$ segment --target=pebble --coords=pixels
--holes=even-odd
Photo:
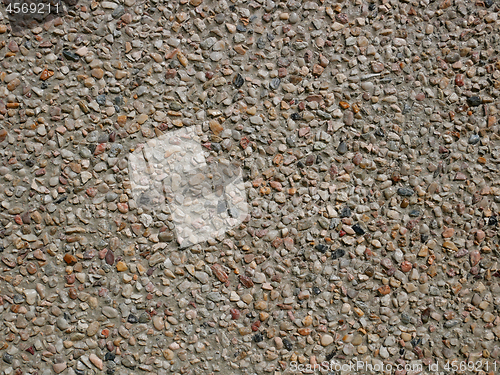
[[[56,363],[53,365],[53,369],[56,374],[58,374],[64,371],[67,367],[66,361],[61,363]]]
[[[321,345],[326,347],[333,343],[334,340],[332,336],[327,334],[325,334],[321,336]]]

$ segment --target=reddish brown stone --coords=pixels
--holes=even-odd
[[[323,99],[322,95],[318,94],[314,94],[306,97],[306,101],[311,102],[318,102],[318,103],[322,101]]]
[[[235,320],[239,319],[241,313],[240,312],[238,309],[230,309],[230,313],[233,320]]]
[[[391,289],[389,285],[384,285],[379,288],[378,287],[378,292],[382,295],[386,295],[390,293],[391,291]]]
[[[7,133],[8,132],[4,129],[0,129],[0,142],[2,142],[6,139]]]
[[[411,263],[407,261],[403,261],[401,265],[401,270],[406,273],[407,272],[408,272],[412,269],[412,265]]]
[[[321,76],[322,72],[323,74],[324,69],[321,65],[317,64],[315,64],[313,68],[313,75],[317,76]]]
[[[113,265],[115,260],[114,254],[112,250],[108,250],[106,254],[105,259],[106,263],[110,265]]]
[[[47,70],[49,69],[44,69],[41,74],[40,79],[40,80],[45,81],[54,75],[54,72],[52,71]]]
[[[173,78],[175,77],[177,73],[175,69],[167,69],[165,76],[168,79]]]
[[[227,273],[223,270],[222,266],[216,263],[217,264],[212,265],[211,268],[213,272],[220,282],[224,283],[228,281],[228,277]]]
[[[73,265],[77,262],[77,258],[73,255],[68,253],[63,258],[65,262],[69,265]]]
[[[244,275],[240,275],[239,280],[240,278],[240,282],[247,288],[250,288],[254,286],[254,284],[252,280],[249,277]]]

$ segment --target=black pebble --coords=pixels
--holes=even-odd
[[[241,74],[239,73],[238,73],[233,80],[233,85],[237,88],[239,88],[243,86],[244,82],[244,80]]]
[[[486,8],[490,8],[494,3],[494,1],[492,0],[485,0],[483,1]]]
[[[109,352],[105,354],[105,361],[114,361],[115,357],[115,354],[110,352]]]
[[[304,168],[305,166],[303,162],[301,161],[300,161],[297,163],[297,167],[300,168]]]
[[[295,121],[300,120],[301,117],[299,113],[292,113],[291,118],[291,119]]]
[[[370,3],[369,8],[368,6],[369,11],[371,11],[375,10],[376,6],[374,3]]]
[[[58,204],[66,200],[67,198],[67,196],[62,196],[61,198],[57,199],[54,203]]]
[[[138,322],[138,318],[135,315],[131,314],[130,314],[127,319],[128,322],[133,324]]]
[[[404,355],[405,351],[404,347],[403,349],[402,347],[399,352],[400,355]]]
[[[328,246],[323,244],[317,244],[315,247],[319,252],[324,253],[328,250]]]
[[[472,96],[468,98],[467,99],[467,104],[470,106],[479,106],[482,102],[481,98],[478,96]]]
[[[80,57],[76,54],[68,50],[63,50],[63,56],[70,60],[74,61],[78,61]]]
[[[318,287],[314,287],[312,288],[313,294],[318,295],[322,292],[321,291]]]
[[[429,240],[429,235],[423,234],[421,234],[421,242],[423,243],[427,242],[428,238]]]
[[[365,234],[365,231],[361,228],[359,224],[356,224],[352,226],[352,228],[355,232],[356,234],[361,235]]]
[[[293,348],[292,343],[286,338],[285,338],[282,340],[285,348],[286,349],[289,351],[291,351]]]
[[[35,162],[33,159],[29,159],[26,161],[26,165],[29,167],[30,167],[34,166]]]
[[[375,131],[375,135],[381,137],[385,137],[385,135],[384,131],[380,128],[379,128]]]
[[[261,342],[263,341],[263,337],[262,333],[258,332],[260,333],[255,334],[253,337],[253,341],[257,343]]]
[[[498,221],[496,217],[495,216],[491,216],[493,217],[490,217],[488,221],[488,225],[493,226],[497,225]]]
[[[343,257],[345,254],[345,250],[341,249],[337,249],[337,251],[336,249],[334,253],[333,251],[332,257],[333,259],[337,259]]]

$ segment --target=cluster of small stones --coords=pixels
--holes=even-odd
[[[498,208],[500,201],[500,144],[499,140],[500,38],[499,4],[491,0],[392,0],[312,1],[110,0],[81,2],[60,17],[15,36],[3,9],[0,21],[0,371],[4,374],[287,374],[292,361],[305,364],[356,359],[378,364],[428,363],[446,360],[499,361],[500,315]],[[237,165],[244,171],[249,213],[243,223],[221,236],[180,251],[175,238],[173,217],[167,205],[148,207],[133,199],[127,157],[150,140],[182,127],[196,127],[207,158]]]

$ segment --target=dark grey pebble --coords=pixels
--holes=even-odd
[[[270,84],[270,88],[274,90],[275,90],[279,87],[280,83],[280,79],[279,78],[275,78],[271,80]]]
[[[340,154],[345,154],[347,151],[347,144],[343,141],[341,141],[337,149],[337,152]]]
[[[121,5],[119,5],[112,13],[112,17],[116,19],[117,18],[121,17],[125,12],[125,8]]]
[[[9,364],[11,364],[13,360],[13,356],[9,354],[6,351],[3,355],[3,361]]]
[[[470,106],[479,106],[482,102],[481,98],[478,96],[472,96],[468,98],[467,99],[467,104]]]
[[[76,54],[68,50],[63,50],[63,55],[68,59],[74,61],[78,61],[80,57]]]
[[[409,215],[412,217],[416,217],[420,216],[420,211],[418,210],[412,210]]]
[[[315,247],[315,249],[322,253],[324,253],[330,248],[326,245],[322,244],[317,244]]]
[[[474,134],[470,136],[469,141],[468,139],[469,144],[475,145],[476,144],[480,141],[480,136],[476,134]]]
[[[98,95],[96,98],[96,102],[100,105],[105,105],[106,101],[106,95],[102,94],[103,95]]]
[[[146,323],[150,321],[151,319],[150,315],[147,313],[145,312],[141,314],[139,318],[139,323]]]
[[[414,193],[413,189],[409,188],[398,188],[397,193],[401,196],[403,196],[408,197],[413,195]]]
[[[347,206],[346,206],[342,208],[340,215],[341,218],[350,217],[352,213],[351,214],[351,209]]]
[[[338,259],[344,256],[345,254],[345,250],[341,249],[337,249],[337,251],[336,249],[334,253],[333,251],[332,258],[334,259]]]
[[[243,86],[244,82],[244,80],[241,74],[239,73],[238,73],[233,80],[233,85],[237,88],[239,88]]]

